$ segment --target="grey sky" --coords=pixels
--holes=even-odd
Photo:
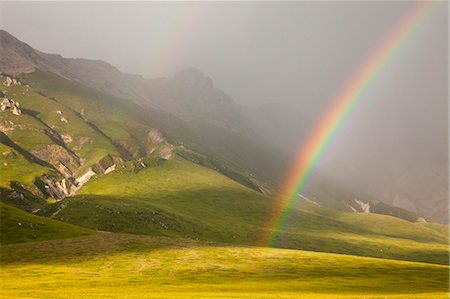
[[[265,102],[286,102],[291,103],[309,101],[326,103],[349,78],[367,56],[414,4],[410,2],[290,2],[279,3],[265,2],[211,2],[207,3],[189,2],[98,2],[94,3],[52,2],[40,3],[2,2],[1,27],[39,50],[56,53],[69,57],[79,57],[105,60],[125,72],[141,74],[147,77],[170,76],[179,69],[191,66],[197,67],[213,78],[217,86],[223,89],[240,103],[255,105]],[[447,29],[446,4],[439,9],[403,48],[399,60],[410,58],[418,65],[423,62],[441,64],[445,49]],[[411,69],[403,68],[406,75]]]

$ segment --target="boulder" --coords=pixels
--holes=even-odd
[[[10,110],[13,114],[17,115],[21,115],[22,113],[20,108],[20,104],[12,99],[7,98],[5,97],[0,103],[0,110],[1,112],[5,112],[6,110]]]

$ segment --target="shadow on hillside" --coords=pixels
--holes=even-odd
[[[191,191],[177,191],[158,198],[144,197],[140,194],[137,198],[125,198],[96,195],[79,195],[62,201],[44,212],[48,217],[59,211],[55,219],[101,231],[105,231],[202,240],[241,245],[255,245],[260,238],[262,230],[266,227],[271,205],[270,199],[244,189],[224,189],[219,192],[216,188]],[[394,259],[444,264],[448,264],[448,245],[410,239],[401,236],[393,237],[378,233],[316,213],[301,207],[292,213],[275,241],[275,247],[291,249],[298,249]]]

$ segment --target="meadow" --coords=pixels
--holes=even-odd
[[[5,298],[213,298],[423,298],[448,298],[448,266],[306,251],[245,246],[232,246],[224,244],[171,238],[111,233],[99,233],[91,236],[1,246],[1,286],[0,297]]]

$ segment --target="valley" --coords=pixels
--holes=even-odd
[[[271,226],[269,219],[276,208],[281,181],[289,160],[283,151],[256,132],[235,102],[197,69],[188,69],[171,78],[147,79],[123,73],[105,62],[64,58],[58,55],[39,52],[1,29],[0,92],[0,298],[355,298],[449,298],[449,228],[447,224],[435,223],[414,212],[368,197],[361,198],[325,176],[311,184],[308,196],[301,195],[285,215],[284,226]],[[277,236],[271,245],[261,243],[261,236],[273,233]]]

